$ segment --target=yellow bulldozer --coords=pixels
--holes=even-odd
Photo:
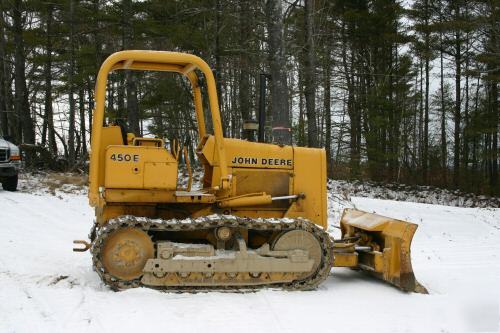
[[[267,286],[296,290],[312,290],[328,277],[332,267],[337,266],[363,270],[406,291],[426,292],[416,280],[410,262],[410,245],[417,225],[352,209],[345,209],[340,224],[342,237],[334,240],[327,230],[326,158],[324,149],[269,144],[223,137],[214,75],[205,61],[194,55],[174,52],[129,50],[112,54],[103,63],[97,76],[91,144],[89,197],[90,205],[95,207],[96,220],[89,236],[90,242],[79,240],[74,251],[91,251],[93,267],[104,283],[117,290],[141,286],[170,290],[252,289]],[[141,137],[125,132],[121,126],[105,125],[105,99],[108,74],[116,70],[147,70],[173,72],[185,76],[191,85],[199,136],[196,155],[204,171],[201,188],[192,190],[192,175],[188,155],[184,153],[190,177],[187,188],[180,188],[178,176],[179,158],[183,150],[176,143],[168,147],[162,139]],[[206,96],[214,134],[207,134],[200,77],[206,85]]]

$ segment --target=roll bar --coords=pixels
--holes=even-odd
[[[194,55],[183,53],[163,51],[129,50],[113,53],[103,62],[98,73],[95,90],[95,109],[93,113],[93,122],[91,142],[91,152],[89,178],[90,182],[89,191],[89,200],[92,207],[99,204],[99,188],[103,183],[103,176],[99,169],[105,153],[100,151],[101,145],[107,81],[109,73],[119,69],[175,72],[186,76],[191,82],[193,89],[194,102],[200,138],[204,137],[206,133],[201,92],[198,82],[198,77],[194,70],[198,69],[202,72],[206,80],[211,115],[213,124],[215,143],[215,149],[218,156],[220,171],[220,179],[219,188],[224,190],[230,188],[230,179],[228,173],[223,142],[223,134],[214,76],[208,64],[200,58]]]

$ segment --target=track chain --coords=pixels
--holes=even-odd
[[[280,219],[254,219],[223,215],[215,215],[183,220],[165,220],[125,215],[110,220],[103,226],[96,229],[95,238],[92,242],[91,250],[94,270],[98,273],[104,283],[114,290],[120,290],[142,286],[169,291],[198,292],[212,290],[249,291],[266,287],[278,287],[288,290],[313,290],[329,276],[333,253],[333,244],[329,234],[320,227],[309,221],[301,218],[295,219],[286,218]],[[223,226],[259,230],[287,231],[299,229],[313,233],[321,243],[323,255],[323,261],[315,274],[304,280],[300,280],[287,283],[280,283],[265,285],[234,286],[194,287],[181,286],[177,287],[153,287],[141,284],[140,279],[125,281],[115,278],[106,271],[101,261],[100,254],[106,238],[113,232],[119,228],[136,227],[146,231],[190,231],[215,228]]]

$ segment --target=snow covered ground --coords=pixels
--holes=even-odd
[[[86,238],[92,222],[93,212],[88,206],[84,191],[52,190],[34,190],[30,187],[43,182],[24,179],[21,185],[22,191],[14,193],[0,191],[0,332],[108,332],[113,331],[136,332],[160,331],[167,332],[413,332],[498,332],[500,324],[500,208],[464,208],[408,202],[352,197],[348,200],[335,193],[330,193],[330,224],[337,224],[341,207],[350,206],[420,224],[412,248],[413,265],[417,278],[430,291],[429,295],[405,293],[361,273],[345,269],[333,269],[329,278],[318,290],[310,292],[291,292],[268,289],[252,293],[223,293],[217,292],[193,294],[166,293],[144,288],[114,293],[103,285],[91,268],[90,253],[72,253],[72,240]]]
[[[352,196],[357,197],[365,197],[390,200],[405,201],[453,206],[457,207],[484,208],[489,208],[493,207],[500,208],[500,197],[492,197],[484,195],[479,195],[472,193],[468,193],[457,190],[442,189],[437,187],[417,185],[410,185],[395,183],[379,183],[355,180],[351,181],[341,180],[328,180],[328,188],[332,193],[336,193],[347,198]]]

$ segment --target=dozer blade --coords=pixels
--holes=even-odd
[[[345,252],[346,246],[350,243],[357,256],[354,267],[362,269],[383,280],[405,291],[427,293],[427,289],[417,282],[411,265],[410,248],[413,236],[418,226],[412,223],[383,216],[352,209],[345,209],[340,222],[342,235],[339,245],[340,252]]]

